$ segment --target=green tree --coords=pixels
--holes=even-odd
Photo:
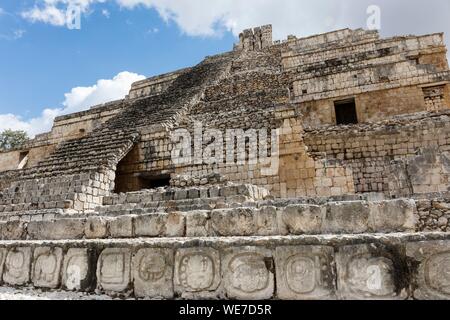
[[[11,130],[7,129],[9,130],[4,130],[0,135],[0,151],[5,151],[22,148],[21,147],[30,139],[25,131],[15,131]]]

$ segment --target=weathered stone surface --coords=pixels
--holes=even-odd
[[[107,292],[118,293],[123,293],[130,289],[131,277],[131,253],[129,249],[113,248],[107,248],[99,255],[97,266],[97,285],[99,289]]]
[[[288,300],[296,299],[300,300],[331,299],[335,298],[335,277],[333,265],[334,265],[334,251],[332,247],[318,246],[293,246],[291,247],[277,247],[276,254],[275,266],[276,264],[277,294],[278,298]]]
[[[159,298],[170,299],[174,297],[173,279],[174,253],[172,249],[141,249],[134,255],[132,264],[134,284],[134,293],[136,297],[151,298]]]
[[[262,207],[256,214],[256,235],[261,236],[279,235],[283,233],[281,233],[279,227],[279,217],[277,209],[274,207]]]
[[[232,299],[243,299],[250,300],[271,299],[274,293],[274,272],[275,274],[273,259],[271,251],[263,248],[253,247],[243,247],[239,248],[232,248],[224,250],[224,257],[222,265],[222,272],[224,279],[224,286],[227,298]]]
[[[67,252],[64,258],[64,262],[62,272],[62,285],[66,290],[85,291],[89,291],[93,286],[95,271],[95,263],[92,250],[82,248],[70,248]]]
[[[95,216],[93,217],[89,217],[86,222],[85,227],[85,237],[88,239],[98,239],[107,238],[109,234],[108,229],[108,224],[111,219],[106,218],[106,217]]]
[[[393,256],[392,252],[399,250],[394,247],[388,248],[379,247],[374,244],[369,245],[341,246],[336,254],[338,296],[342,299],[368,299],[372,300],[381,299],[397,299],[406,298],[407,282],[401,277],[407,277],[407,269],[405,261],[399,256]]]
[[[194,298],[205,299],[218,297],[220,294],[221,272],[221,267],[219,252],[214,248],[189,248],[177,250],[175,258],[174,283],[175,292],[183,298]]]
[[[413,295],[415,299],[426,300],[434,300],[438,299],[443,300],[450,300],[450,241],[432,241],[430,242],[426,242],[408,243],[406,246],[406,254],[418,265],[414,275],[415,283]]]
[[[29,239],[35,240],[46,239],[51,240],[74,239],[82,239],[84,236],[85,224],[85,220],[81,219],[59,219],[52,221],[33,221],[28,224],[27,229]]]
[[[0,248],[0,284],[4,283],[3,282],[2,278],[4,267],[4,265],[8,251],[4,248]]]
[[[13,285],[23,285],[27,284],[30,280],[31,257],[32,253],[32,249],[28,247],[17,247],[9,250],[5,260],[3,277],[3,281],[8,284]]]
[[[132,238],[134,235],[134,222],[133,222],[136,217],[133,215],[127,215],[125,216],[121,216],[116,218],[109,221],[109,232],[111,237],[114,238]]]
[[[401,232],[414,231],[416,226],[415,211],[416,213],[416,206],[414,200],[395,200],[393,201],[369,202],[370,212],[369,226],[372,231],[377,232]]]
[[[205,237],[211,235],[210,215],[210,211],[191,211],[186,216],[186,237]]]
[[[324,222],[326,214],[326,209],[320,206],[306,205],[290,205],[285,208],[282,213],[282,220],[285,226],[289,233],[294,235],[309,234],[320,234],[322,230],[322,226]]]
[[[185,217],[180,213],[174,212],[168,213],[159,213],[144,215],[139,216],[134,219],[134,225],[135,235],[139,237],[159,237],[163,236],[170,237],[179,237],[184,236],[185,228]]]
[[[340,234],[347,233],[365,233],[368,229],[369,215],[370,213],[368,204],[360,201],[356,201],[354,202],[341,202],[329,203],[327,206],[326,218],[323,225],[323,232]]]
[[[255,218],[255,209],[251,208],[237,208],[235,209],[219,209],[211,211],[211,224],[213,229],[217,235],[224,236],[246,236],[255,234],[256,229]]]
[[[20,221],[10,221],[8,222],[0,223],[0,240],[22,240],[26,238],[26,225],[24,222]]]
[[[62,249],[58,247],[53,248],[49,247],[39,247],[34,250],[33,258],[32,275],[32,281],[34,286],[38,287],[55,289],[55,288],[59,287],[61,278],[60,275],[62,260]]]

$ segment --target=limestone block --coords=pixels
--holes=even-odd
[[[414,277],[416,286],[413,295],[415,299],[426,300],[450,300],[450,241],[430,241],[428,242],[407,243],[406,250],[407,256],[413,259],[418,265],[418,267],[413,275]]]
[[[120,216],[114,219],[110,220],[109,225],[109,232],[111,237],[114,238],[132,238],[134,235],[134,228],[133,228],[135,216],[133,215],[127,215],[123,216]]]
[[[185,248],[177,250],[175,258],[174,285],[175,292],[183,298],[192,299],[202,299],[215,298],[220,295],[221,273],[219,252],[215,249],[201,247],[203,248]]]
[[[38,240],[42,239],[49,240],[80,239],[84,238],[84,229],[85,219],[58,219],[53,221],[33,221],[29,223],[27,228],[28,234],[29,239],[34,240]]]
[[[95,216],[88,218],[85,225],[85,237],[88,239],[100,239],[107,238],[108,236],[108,223],[109,219],[105,217]]]
[[[204,237],[211,236],[210,211],[190,211],[186,216],[186,237]]]
[[[403,270],[408,270],[404,260],[398,255],[394,257],[391,252],[399,251],[395,248],[385,248],[373,244],[369,245],[341,246],[336,254],[337,276],[338,297],[342,299],[355,299],[362,300],[366,299],[375,300],[402,299],[406,298],[406,288],[397,287],[408,282],[398,278],[408,276]]]
[[[134,292],[136,297],[149,298],[157,298],[170,299],[174,297],[173,279],[174,252],[170,249],[141,249],[134,255],[132,264],[134,284]]]
[[[256,229],[257,227],[256,234],[262,236],[280,235],[278,225],[278,213],[276,208],[268,206],[269,207],[264,207],[259,210],[256,215]]]
[[[416,224],[415,214],[416,210],[415,200],[394,200],[392,201],[369,202],[370,211],[369,226],[372,231],[377,232],[401,232],[414,231]]]
[[[24,222],[20,221],[11,221],[7,222],[4,222],[0,223],[0,239],[3,240],[24,240],[26,236],[26,226]]]
[[[144,215],[136,217],[134,221],[135,229],[135,235],[138,237],[158,237],[164,235],[165,225],[167,221],[167,214],[163,213],[156,213],[154,214]]]
[[[235,209],[219,209],[211,211],[211,224],[214,231],[217,235],[224,236],[245,236],[254,235],[256,230],[255,217],[255,208],[237,208]]]
[[[172,212],[167,215],[167,218],[165,226],[165,231],[164,235],[167,237],[181,237],[185,236],[186,223],[186,219],[184,215],[182,213],[178,212]]]
[[[32,275],[32,281],[35,287],[49,288],[54,289],[60,286],[60,275],[62,260],[62,249],[57,247],[56,248],[46,247],[39,247],[34,250],[33,260]]]
[[[93,263],[94,259],[93,251],[83,248],[70,248],[64,258],[64,261],[62,275],[62,284],[64,289],[72,291],[88,291],[93,288],[94,282],[95,268]]]
[[[32,250],[31,248],[23,247],[17,247],[19,248],[14,248],[9,251],[6,257],[4,268],[3,281],[8,284],[20,286],[26,284],[30,281],[30,269]]]
[[[275,262],[276,268],[277,290],[278,298],[288,300],[312,300],[335,299],[335,278],[333,264],[334,266],[334,250],[332,247],[320,246],[293,246],[291,247],[278,247],[276,250],[276,258]]]
[[[250,300],[256,300],[271,299],[274,293],[274,265],[271,251],[265,248],[253,247],[242,247],[238,248],[231,248],[225,249],[223,255],[222,271],[225,291],[227,298],[231,299]]]
[[[131,252],[129,249],[117,248],[107,248],[100,254],[97,264],[97,285],[98,289],[114,293],[122,293],[130,289],[131,275]]]
[[[282,212],[282,220],[288,232],[293,235],[312,234],[320,234],[322,230],[322,226],[326,216],[326,208],[320,206],[308,205],[288,205]]]
[[[174,200],[183,200],[188,198],[188,195],[187,190],[177,190],[175,191]]]
[[[2,277],[1,275],[3,275],[4,264],[6,259],[7,253],[7,249],[3,248],[0,248],[0,280],[0,284],[2,284]]]
[[[369,214],[370,213],[368,204],[360,201],[341,202],[329,203],[327,206],[326,218],[323,224],[323,232],[332,234],[355,233],[363,233],[368,230]]]

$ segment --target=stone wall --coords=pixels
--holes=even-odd
[[[336,159],[343,161],[343,165],[352,169],[355,185],[357,192],[383,192],[393,195],[405,195],[417,193],[444,192],[448,190],[448,155],[450,138],[447,124],[450,113],[447,111],[439,113],[423,114],[407,117],[402,117],[374,124],[359,125],[344,127],[330,127],[314,130],[306,130],[305,141],[309,151],[315,158]]]

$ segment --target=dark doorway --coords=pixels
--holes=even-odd
[[[166,187],[170,186],[170,179],[171,181],[170,175],[160,175],[152,176],[142,175],[138,178],[140,178],[141,184],[141,188],[144,189],[152,189],[162,187]]]
[[[358,122],[356,108],[355,99],[354,98],[340,101],[337,101],[333,104],[335,105],[336,123],[338,125],[342,125],[357,124]]]

